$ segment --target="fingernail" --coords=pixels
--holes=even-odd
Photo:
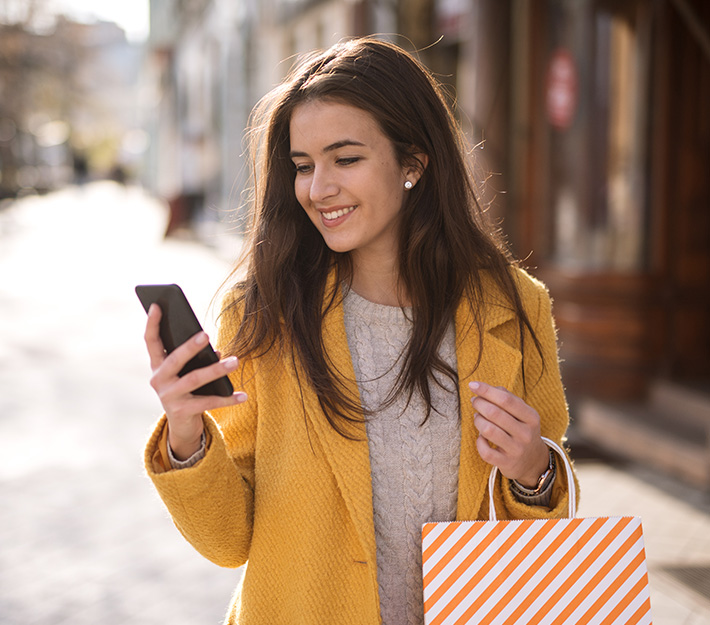
[[[223,362],[225,367],[229,370],[235,369],[238,365],[238,361],[237,357],[234,356],[226,358]]]
[[[248,398],[247,394],[243,392],[238,392],[234,395],[238,403],[242,403],[246,401]]]
[[[208,338],[207,336],[203,331],[196,336],[195,341],[198,345],[202,345],[208,343]]]
[[[480,386],[478,382],[470,382],[469,384],[469,388],[473,391],[474,391],[478,390],[479,386]]]

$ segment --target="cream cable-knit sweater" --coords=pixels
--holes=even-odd
[[[458,470],[460,450],[460,427],[457,389],[445,375],[438,377],[447,391],[436,384],[431,384],[432,402],[436,409],[424,423],[426,411],[423,399],[417,394],[407,406],[407,396],[400,395],[391,405],[381,406],[392,389],[401,366],[401,356],[411,335],[411,322],[400,308],[373,304],[349,290],[343,301],[345,328],[363,406],[375,413],[366,423],[371,467],[374,520],[381,613],[383,625],[420,625],[423,621],[421,553],[421,526],[428,521],[453,521],[456,516]],[[452,323],[440,348],[440,356],[456,369],[455,337]]]

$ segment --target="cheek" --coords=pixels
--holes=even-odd
[[[310,199],[310,184],[306,181],[297,181],[294,184],[294,190],[297,201],[309,220],[317,227],[319,226],[319,217],[316,211],[308,210],[311,204]]]
[[[310,191],[309,193],[310,186],[307,180],[300,179],[296,178],[294,185],[294,190],[296,198],[299,203],[304,209],[308,207],[309,201]]]

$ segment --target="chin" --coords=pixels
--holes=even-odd
[[[338,245],[330,245],[326,243],[328,248],[333,252],[336,253],[342,254],[346,254],[353,251],[353,248],[348,246]]]
[[[332,251],[338,253],[347,253],[352,251],[356,248],[353,244],[343,241],[335,241],[331,240],[327,237],[324,237],[324,241],[327,247]]]

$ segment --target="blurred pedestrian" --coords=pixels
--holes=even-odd
[[[83,153],[75,152],[72,157],[74,180],[75,184],[81,186],[87,183],[89,178],[89,163],[87,158]]]
[[[438,83],[414,57],[392,44],[368,38],[349,41],[308,57],[256,109],[254,127],[258,132],[253,228],[245,259],[246,273],[225,297],[217,345],[226,359],[180,378],[177,372],[208,340],[202,333],[166,357],[158,333],[161,312],[156,305],[150,311],[145,335],[153,371],[152,384],[166,409],[146,449],[146,467],[181,533],[207,558],[227,568],[246,565],[227,623],[422,623],[421,527],[424,522],[487,518],[487,480],[492,464],[503,474],[493,493],[501,518],[563,517],[567,509],[567,488],[541,435],[562,442],[569,420],[560,374],[548,291],[514,262],[478,207],[460,131]],[[227,372],[238,389],[230,398],[192,396],[191,391]]]

